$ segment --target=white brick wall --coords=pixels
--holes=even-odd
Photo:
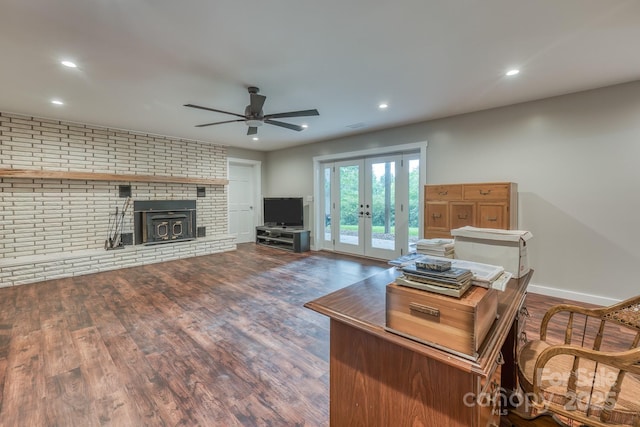
[[[206,185],[206,198],[196,198],[196,184],[183,184],[2,178],[0,185],[0,286],[5,286],[79,274],[79,271],[94,272],[107,267],[116,268],[162,261],[174,256],[185,257],[234,249],[236,243],[227,236],[227,186]],[[4,113],[0,113],[0,168],[6,168],[168,176],[227,179],[227,147],[199,142]],[[120,211],[124,200],[118,196],[119,185],[131,185],[133,200],[197,199],[197,225],[206,227],[207,239],[181,243],[179,252],[164,245],[129,249],[142,255],[133,255],[129,252],[103,250],[109,224],[117,206]],[[133,213],[131,208],[126,216],[123,232],[133,232]],[[74,259],[68,264],[65,259]]]

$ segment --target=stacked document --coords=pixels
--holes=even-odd
[[[451,296],[460,297],[469,289],[473,275],[470,270],[461,268],[452,268],[450,262],[427,257],[423,257],[422,259],[415,262],[402,268],[403,275],[395,280],[397,284],[402,285]]]
[[[425,256],[416,252],[411,252],[407,254],[395,259],[388,261],[389,264],[398,267],[402,267],[408,265],[414,264],[416,260],[420,259]]]
[[[421,254],[428,255],[450,258],[454,257],[454,239],[435,239],[422,239],[417,241],[416,246],[416,251]]]
[[[416,280],[416,274],[415,270],[436,270],[432,273],[438,274],[438,269],[444,270],[448,267],[450,269],[458,269],[469,270],[471,273],[470,285],[496,289],[503,291],[512,276],[511,272],[506,272],[502,266],[493,265],[452,258],[436,256],[427,256],[423,254],[413,252],[395,260],[388,261],[389,263],[402,269],[404,274],[401,278],[403,280],[415,281],[422,280],[418,283],[425,283],[425,281],[421,276]],[[444,293],[453,296],[460,292]],[[446,285],[439,283],[440,288]],[[427,290],[434,290],[432,289],[423,288]]]
[[[467,268],[473,273],[472,285],[488,288],[492,288],[504,291],[507,283],[512,276],[512,274],[505,271],[503,267],[499,266],[486,264],[463,260],[456,259],[451,261],[453,265],[459,268]]]

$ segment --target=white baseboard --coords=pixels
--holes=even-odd
[[[619,302],[623,300],[573,291],[572,291],[545,286],[537,284],[529,284],[527,291],[533,293],[560,298],[574,301],[600,305],[603,306],[608,306]]]

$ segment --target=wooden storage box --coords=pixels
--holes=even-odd
[[[473,286],[460,299],[391,283],[386,287],[386,329],[390,331],[419,341],[473,360],[477,359],[478,350],[497,316],[498,298],[497,290]]]

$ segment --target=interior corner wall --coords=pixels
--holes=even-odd
[[[227,156],[230,158],[235,158],[249,160],[264,162],[266,158],[266,152],[260,151],[252,150],[229,146],[227,149]]]
[[[602,302],[618,300],[637,294],[635,267],[640,261],[636,215],[640,210],[638,187],[640,180],[640,81],[415,124],[267,153],[265,185],[267,193],[313,195],[312,157],[427,140],[427,183],[511,181],[518,183],[519,197],[519,228],[531,231],[534,237],[529,243],[528,252],[530,264],[535,270],[531,288],[539,292],[576,300]]]

